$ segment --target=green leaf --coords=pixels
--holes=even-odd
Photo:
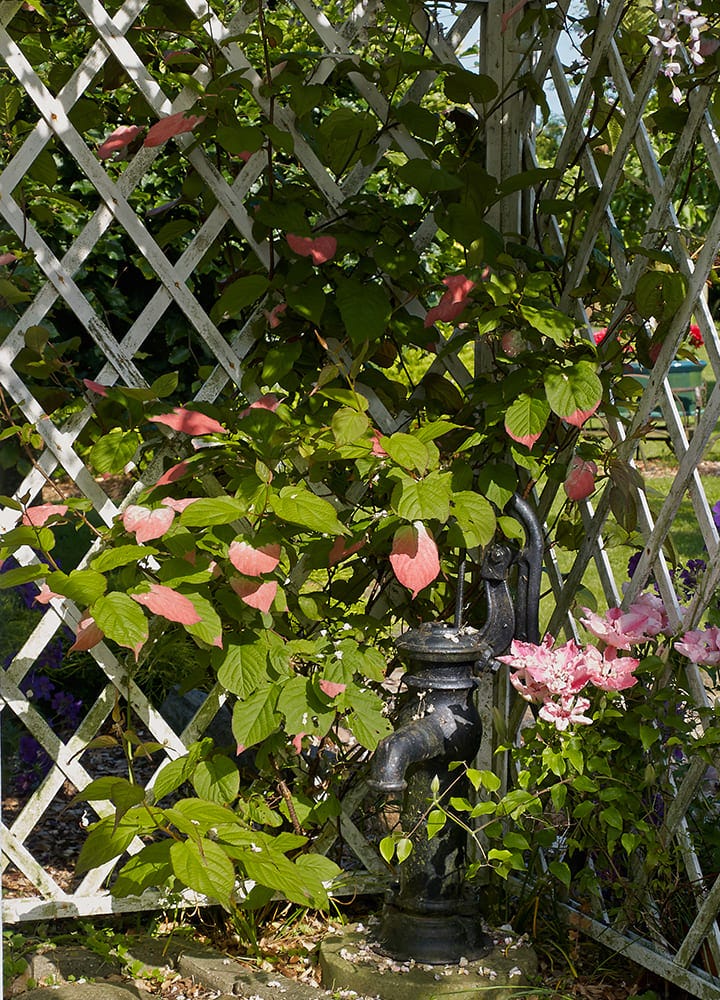
[[[102,474],[115,474],[122,473],[127,465],[133,458],[141,442],[139,434],[134,430],[124,431],[117,427],[99,439],[93,446],[90,452],[90,463],[95,470]]]
[[[530,849],[530,845],[526,837],[522,833],[515,831],[510,831],[503,836],[503,843],[506,848],[510,850],[519,850],[524,851]]]
[[[210,601],[202,595],[197,593],[190,593],[186,595],[193,605],[200,618],[200,622],[183,626],[187,632],[208,645],[222,648],[222,622],[218,613]]]
[[[261,129],[255,126],[228,125],[219,125],[215,133],[217,142],[231,155],[238,155],[245,152],[254,153],[262,147],[265,137]]]
[[[28,168],[28,174],[34,180],[48,188],[53,188],[57,182],[58,178],[58,169],[52,154],[47,148],[36,155]]]
[[[365,436],[370,426],[370,421],[365,414],[349,407],[343,407],[334,414],[331,423],[333,435],[338,446],[353,444]]]
[[[449,517],[452,479],[452,474],[435,472],[420,480],[415,480],[405,477],[401,479],[392,494],[392,504],[399,516],[411,522],[418,520],[425,522],[432,519],[445,523]]]
[[[553,808],[558,812],[563,809],[567,796],[567,785],[563,784],[559,784],[552,787],[550,791]]]
[[[172,868],[170,862],[170,851],[173,841],[167,839],[154,843],[148,844],[137,854],[132,857],[121,869],[111,888],[111,895],[121,897],[132,895],[140,895],[146,888],[163,886],[172,874]]]
[[[446,77],[444,83],[445,95],[450,101],[464,105],[472,99],[485,103],[494,100],[498,94],[498,87],[496,82],[489,76],[472,72],[463,68],[457,68],[453,66]]]
[[[92,559],[90,565],[98,573],[104,573],[129,564],[134,564],[152,555],[157,554],[157,549],[147,545],[124,545],[108,549]]]
[[[326,303],[326,295],[323,283],[316,279],[308,281],[299,287],[290,287],[286,289],[285,296],[289,307],[300,316],[316,324],[320,324]]]
[[[11,569],[0,574],[0,590],[5,590],[45,577],[49,567],[44,564],[37,564],[29,566]]]
[[[595,407],[602,396],[602,385],[592,362],[582,361],[563,367],[551,365],[546,368],[543,377],[548,402],[552,410],[563,419],[580,411],[587,411]]]
[[[552,875],[560,881],[566,888],[570,888],[572,876],[570,868],[565,862],[557,861],[553,861],[547,866]]]
[[[434,809],[430,811],[427,820],[427,836],[429,841],[442,830],[446,823],[447,819],[447,815],[442,809]]]
[[[416,188],[421,194],[426,195],[434,192],[456,190],[462,187],[462,182],[456,174],[452,174],[442,169],[429,160],[425,159],[412,159],[397,169],[398,180],[403,184]]]
[[[584,770],[584,757],[582,749],[582,745],[580,741],[575,739],[570,739],[566,745],[565,750],[567,756],[572,766],[578,774],[582,774]]]
[[[27,348],[37,354],[42,355],[50,337],[50,332],[46,327],[35,325],[27,328],[24,334],[24,341]]]
[[[473,786],[477,791],[481,786],[491,792],[497,792],[501,785],[501,781],[500,777],[490,770],[479,770],[470,768],[466,773]]]
[[[201,498],[186,508],[182,513],[180,519],[181,526],[188,527],[204,527],[219,524],[228,524],[240,519],[248,513],[248,502],[227,496],[212,498]]]
[[[325,117],[317,132],[317,139],[322,160],[338,178],[345,173],[360,157],[364,149],[374,138],[377,128],[377,119],[367,112],[358,112],[348,107],[339,107]]]
[[[303,344],[299,341],[295,343],[287,343],[280,347],[270,349],[265,356],[261,376],[263,384],[271,386],[280,381],[288,372],[292,370],[301,354],[303,349]]]
[[[402,837],[397,840],[396,850],[398,862],[401,863],[407,859],[410,855],[412,853],[413,847],[411,840],[407,837]]]
[[[427,470],[430,458],[427,445],[411,434],[396,432],[391,437],[381,437],[381,444],[392,460],[402,467],[410,471],[414,470],[422,474]]]
[[[559,346],[563,346],[573,335],[575,328],[575,323],[573,319],[548,304],[541,307],[535,307],[521,300],[519,304],[520,312],[529,325],[552,340]]]
[[[550,406],[544,398],[533,397],[522,393],[513,403],[506,412],[505,421],[505,428],[508,434],[515,440],[531,448],[544,429],[550,413]]]
[[[662,737],[658,727],[649,725],[644,723],[640,723],[639,732],[643,748],[646,752],[649,748]]]
[[[614,829],[621,830],[623,829],[623,819],[621,814],[615,806],[610,806],[600,811],[600,818],[606,825]]]
[[[238,279],[228,286],[211,309],[210,316],[214,323],[218,323],[238,316],[243,310],[257,301],[266,291],[269,286],[269,281],[266,276],[259,274],[253,274]]]
[[[107,585],[107,581],[101,573],[89,570],[75,570],[69,575],[58,571],[50,574],[45,581],[52,591],[63,595],[82,607],[89,606],[105,593]]]
[[[462,531],[467,548],[488,545],[494,536],[496,528],[496,519],[494,511],[490,503],[482,496],[472,491],[460,491],[452,495],[452,505],[454,515]]]
[[[153,784],[152,790],[155,801],[159,801],[182,785],[188,778],[190,767],[190,762],[188,756],[183,756],[166,764],[158,774]]]
[[[96,623],[106,636],[114,641],[119,645],[134,651],[136,655],[148,637],[148,622],[140,606],[126,594],[121,592],[112,592],[97,599],[91,607],[91,613]]]
[[[150,388],[154,397],[161,399],[171,395],[176,390],[179,380],[179,373],[176,371],[170,371],[154,380]]]
[[[223,755],[214,755],[211,759],[198,762],[192,777],[193,787],[200,798],[216,803],[230,803],[237,797],[239,790],[239,774],[237,766],[231,759]]]
[[[213,652],[212,661],[217,670],[218,679],[225,689],[243,699],[247,698],[268,681],[268,661],[269,647],[265,635],[249,633],[242,638],[231,638],[224,652]]]
[[[546,168],[536,167],[508,177],[502,180],[499,186],[499,190],[503,196],[521,190],[534,187],[558,176],[558,171],[554,168]]]
[[[384,336],[390,320],[392,312],[389,296],[385,288],[372,282],[363,282],[355,278],[350,278],[338,283],[336,300],[342,319],[344,327],[353,344],[358,346],[367,341],[377,340]]]
[[[375,750],[380,740],[391,732],[392,728],[384,713],[384,703],[381,698],[372,691],[357,688],[353,693],[352,708],[347,720],[349,727],[358,741],[369,750]]]
[[[395,849],[395,839],[391,836],[386,836],[380,841],[379,848],[381,855],[386,862],[390,864],[394,855]]]
[[[272,685],[256,692],[244,701],[237,701],[233,710],[233,733],[239,746],[246,748],[253,746],[262,741],[276,731],[280,718],[275,709],[275,704],[277,700],[277,688]]]
[[[0,125],[5,126],[11,126],[15,124],[15,120],[22,101],[22,90],[9,84],[3,84],[0,88]]]
[[[283,520],[323,534],[348,534],[348,530],[338,519],[335,509],[329,501],[313,493],[302,483],[283,487],[278,494],[270,494],[270,505],[277,516]]]
[[[173,843],[170,849],[170,860],[173,872],[178,880],[186,886],[229,907],[235,884],[235,871],[233,865],[224,850],[217,843],[202,837],[199,842],[183,841]]]
[[[163,248],[168,245],[173,243],[194,229],[194,223],[188,219],[179,218],[170,221],[164,224],[156,235],[156,241],[159,247]]]
[[[156,822],[160,815],[159,811],[147,810],[143,807],[136,807],[121,818],[120,822],[116,825],[114,815],[106,817],[93,826],[81,849],[76,866],[76,872],[80,874],[103,865],[122,854],[137,834],[155,828]]]

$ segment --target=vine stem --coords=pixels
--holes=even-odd
[[[264,0],[258,0],[258,24],[262,40],[264,69],[264,81],[270,89],[268,108],[268,121],[271,126],[274,122],[275,99],[272,90],[272,68],[270,60],[269,45],[264,10]],[[274,149],[272,140],[268,135],[267,142],[267,174],[268,200],[272,201],[274,197]],[[268,272],[270,280],[274,277],[275,265],[274,232],[271,228],[269,236],[269,249]]]

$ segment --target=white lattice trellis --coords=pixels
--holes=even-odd
[[[196,394],[197,401],[214,402],[232,382],[252,398],[254,384],[246,378],[257,335],[256,313],[228,341],[191,289],[193,277],[222,232],[231,232],[269,269],[273,248],[255,238],[249,202],[268,165],[263,150],[253,154],[233,179],[222,175],[206,150],[187,135],[174,138],[189,163],[211,190],[217,202],[174,261],[159,244],[132,200],[163,151],[141,147],[120,171],[104,167],[73,120],[74,109],[95,88],[106,61],[114,59],[158,119],[188,109],[196,98],[191,81],[173,100],[163,89],[161,78],[133,46],[132,28],[154,0],[127,0],[112,14],[96,0],[77,0],[74,10],[94,39],[77,59],[67,80],[54,92],[9,30],[21,3],[0,2],[0,59],[8,78],[21,84],[34,109],[34,125],[0,174],[0,216],[33,256],[41,287],[0,345],[0,379],[4,393],[37,428],[44,442],[42,458],[16,491],[33,502],[55,471],[64,470],[108,526],[132,494],[115,503],[85,467],[74,446],[93,413],[88,404],[62,420],[49,419],[15,367],[28,327],[41,323],[60,302],[74,315],[106,360],[96,377],[103,384],[147,385],[138,354],[173,308],[184,315],[215,366]],[[487,170],[499,178],[536,165],[533,102],[510,91],[518,72],[532,72],[539,87],[554,83],[567,121],[557,158],[558,182],[542,196],[557,197],[566,174],[577,168],[598,194],[568,268],[560,305],[587,325],[585,305],[574,292],[596,246],[606,250],[624,296],[631,297],[644,268],[644,257],[623,246],[612,214],[627,157],[636,156],[653,203],[642,223],[645,250],[667,249],[687,280],[687,291],[630,427],[616,424],[623,459],[632,459],[638,432],[659,402],[679,465],[674,485],[654,517],[642,491],[637,496],[645,548],[630,589],[631,596],[653,573],[667,606],[694,625],[720,581],[719,537],[697,470],[720,418],[720,344],[704,291],[720,242],[720,209],[716,204],[696,255],[686,243],[677,213],[681,173],[700,141],[712,176],[720,187],[720,146],[708,108],[712,88],[698,88],[669,162],[662,162],[642,119],[657,79],[659,58],[650,53],[639,76],[630,81],[614,37],[628,5],[616,0],[603,7],[593,50],[576,94],[570,89],[557,47],[564,8],[557,9],[556,28],[541,39],[518,40],[508,28],[518,10],[505,0],[456,2],[452,23],[442,28],[420,7],[412,17],[419,41],[445,62],[458,62],[462,46],[479,40],[480,70],[496,79],[504,98],[501,111],[487,120]],[[20,689],[35,660],[63,623],[75,630],[81,613],[70,601],[56,599],[0,678],[3,711],[13,713],[51,756],[54,766],[11,824],[1,826],[4,869],[13,864],[37,890],[32,898],[4,900],[4,918],[14,920],[58,914],[107,912],[118,906],[101,888],[111,866],[89,873],[73,893],[63,890],[36,861],[26,844],[65,781],[80,789],[93,777],[83,764],[83,750],[107,721],[119,690],[171,760],[203,729],[224,697],[218,686],[181,738],[173,732],[108,647],[101,644],[92,653],[105,680],[101,693],[69,740],[61,741]],[[586,931],[701,997],[720,997],[714,977],[694,962],[701,947],[720,965],[720,880],[705,872],[689,832],[685,813],[704,776],[704,767],[693,765],[680,788],[666,831],[678,840],[695,893],[693,921],[680,948],[671,949],[650,929],[643,940],[609,924],[604,913],[572,916]],[[77,237],[63,253],[24,210],[15,193],[39,156],[53,145],[74,165],[98,197]],[[152,277],[146,303],[118,337],[94,305],[81,271],[108,235],[119,230],[128,236]],[[331,216],[362,188],[390,143],[412,159],[426,158],[425,150],[399,123],[383,130],[373,162],[359,163],[338,183],[315,153],[289,107],[273,103],[273,120],[293,136],[296,164],[312,182]],[[342,11],[342,5],[293,0],[293,9],[322,53],[306,83],[324,83],[340,58],[359,60],[378,5],[368,1]],[[552,561],[548,567],[557,606],[548,628],[572,630],[571,601],[592,559],[610,601],[621,596],[603,545],[603,530],[610,511],[610,486],[595,506],[585,508],[586,540],[565,579]],[[716,382],[690,441],[666,377],[676,350],[693,316],[701,327]],[[680,609],[662,548],[683,498],[689,493],[709,556],[710,573],[688,611]],[[232,69],[244,71],[259,110],[270,113],[261,71],[238,39],[252,23],[253,13],[224,4],[185,0],[189,13],[202,20],[208,47]],[[625,122],[603,171],[587,138],[598,73],[605,62]],[[564,254],[563,226],[517,195],[504,199],[491,221],[504,231],[524,230]],[[341,821],[343,835],[375,883],[384,870],[351,819],[363,792],[355,788],[346,801]],[[364,107],[386,125],[389,105],[381,91],[359,72],[348,77]],[[402,426],[405,415],[393,416],[373,391],[365,386],[375,424],[388,433]],[[460,360],[451,355],[433,363],[463,385],[472,377]],[[402,100],[419,102],[433,83],[433,72],[420,71]],[[712,698],[698,669],[689,667],[687,680],[699,705]],[[436,229],[431,215],[411,234],[416,248],[423,249]],[[319,839],[318,850],[329,850],[338,831],[330,826]],[[16,511],[0,510],[0,531],[15,525]],[[127,906],[157,906],[157,895],[150,892]],[[37,557],[25,546],[15,556],[23,566]],[[542,512],[549,512],[554,492],[549,488],[539,501]],[[150,481],[161,471],[162,454],[148,471]],[[204,86],[209,72],[201,66],[194,79]],[[619,322],[626,304],[621,297],[615,315]]]

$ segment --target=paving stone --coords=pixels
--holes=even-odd
[[[327,988],[339,990],[341,996],[351,996],[350,990],[361,997],[383,1000],[428,1000],[432,998],[451,997],[455,1000],[475,1000],[485,994],[493,1000],[512,1000],[518,996],[518,987],[528,986],[537,970],[537,961],[534,951],[526,941],[511,932],[498,931],[493,934],[494,946],[488,954],[477,961],[462,960],[456,965],[422,965],[412,962],[395,962],[375,952],[369,944],[366,932],[350,928],[342,933],[326,937],[320,945],[320,963],[323,985]]]
[[[98,983],[66,983],[56,987],[48,988],[36,988],[18,995],[24,1000],[130,1000],[143,997],[147,1000],[147,993],[143,994],[132,985],[117,985],[104,982]]]

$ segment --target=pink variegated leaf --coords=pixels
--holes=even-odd
[[[264,310],[263,314],[266,318],[271,329],[277,328],[281,323],[281,316],[287,309],[287,302],[282,302],[277,304],[269,311]]]
[[[346,690],[346,684],[338,682],[332,682],[323,678],[321,678],[318,683],[321,690],[328,698],[333,699]]]
[[[439,303],[428,311],[424,323],[425,328],[432,326],[436,321],[453,322],[457,319],[470,302],[468,296],[471,290],[475,287],[475,283],[464,274],[447,276],[443,281],[448,290],[444,293]]]
[[[46,605],[54,598],[62,598],[63,596],[52,591],[47,584],[43,583],[39,585],[39,593],[35,596],[34,601],[41,605]]]
[[[168,507],[161,507],[154,510],[136,505],[132,505],[127,508],[122,517],[124,527],[129,533],[134,533],[139,544],[161,537],[170,528],[176,513]]]
[[[294,252],[300,256],[310,256],[314,265],[324,264],[335,256],[337,249],[337,241],[333,236],[305,237],[289,233],[286,237],[287,243]]]
[[[92,616],[84,616],[79,623],[74,644],[69,648],[69,652],[78,651],[86,651],[92,648],[100,642],[104,638],[104,634],[95,622]]]
[[[436,543],[421,521],[416,521],[411,525],[402,526],[395,532],[390,558],[390,563],[398,581],[412,591],[413,599],[425,587],[434,581],[440,572],[439,558]]]
[[[230,583],[232,588],[245,604],[263,612],[268,612],[276,595],[278,586],[276,581],[268,581],[262,582],[252,579],[238,577],[231,579]]]
[[[152,583],[148,592],[130,595],[133,600],[147,608],[153,613],[174,622],[185,625],[197,624],[201,619],[190,599],[171,588],[156,583]]]
[[[49,518],[55,515],[63,515],[67,513],[69,507],[65,504],[56,504],[48,503],[28,508],[23,512],[22,521],[23,526],[41,527],[46,523]]]
[[[0,254],[0,266],[6,266],[14,263],[18,258],[12,251],[8,251]]]
[[[576,427],[581,428],[586,421],[596,412],[600,405],[602,399],[598,399],[596,403],[591,408],[584,410],[578,409],[569,415],[562,417],[566,422]]]
[[[345,559],[361,549],[365,544],[365,539],[363,538],[349,546],[345,548],[345,539],[341,536],[337,536],[328,555],[328,565],[332,566]]]
[[[253,402],[247,407],[242,410],[239,415],[242,418],[247,416],[252,410],[261,409],[270,412],[275,412],[281,402],[276,395],[272,393],[268,393],[263,395]]]
[[[110,135],[97,149],[97,155],[102,161],[111,158],[115,153],[127,148],[140,133],[142,129],[134,124],[130,126],[121,126],[116,129]]]
[[[184,112],[180,112],[162,119],[150,128],[143,144],[146,147],[158,147],[173,137],[192,130],[205,119],[205,116],[186,116]]]
[[[168,485],[181,479],[188,474],[190,468],[187,462],[184,460],[169,468],[156,482],[154,486],[159,486]]]
[[[379,457],[388,457],[388,454],[382,445],[381,441],[382,435],[378,430],[374,430],[372,437],[372,454]]]
[[[91,390],[95,394],[103,397],[107,397],[107,387],[99,383],[89,379],[83,379],[83,383],[87,389]]]
[[[202,498],[194,497],[178,499],[166,497],[161,500],[161,504],[172,509],[176,513],[180,514],[189,506],[196,502]]]
[[[234,541],[229,548],[228,556],[234,567],[241,573],[247,576],[253,577],[272,572],[279,563],[281,548],[278,543],[268,544],[255,548],[243,541]]]
[[[199,436],[212,433],[224,434],[228,431],[217,420],[202,413],[181,407],[177,407],[170,413],[149,417],[150,422],[156,422],[170,427],[175,430],[194,436]]]
[[[305,732],[300,732],[294,736],[291,742],[295,750],[298,755],[302,752],[302,742],[303,738],[307,735]]]

